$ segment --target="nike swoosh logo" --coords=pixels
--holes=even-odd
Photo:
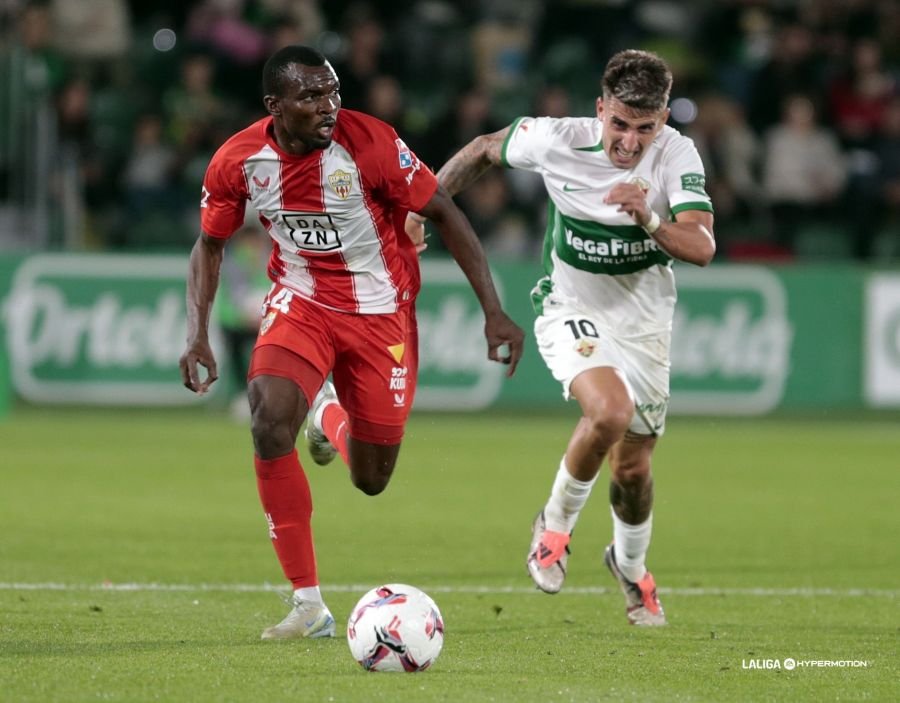
[[[587,191],[592,189],[590,188],[571,188],[567,182],[563,187],[563,191],[566,192],[572,192]]]

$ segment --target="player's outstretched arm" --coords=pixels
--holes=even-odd
[[[187,341],[185,350],[179,361],[183,384],[195,393],[204,394],[218,377],[216,361],[209,342],[208,333],[209,323],[213,302],[218,285],[226,240],[209,236],[203,232],[198,238],[191,251],[187,281],[186,309],[187,315]],[[199,371],[200,365],[208,371],[205,379],[201,379]]]
[[[482,175],[489,167],[502,165],[502,146],[507,137],[510,126],[496,132],[478,136],[463,147],[447,161],[437,174],[438,179],[442,186],[453,196],[464,190]]]
[[[489,167],[501,165],[502,146],[509,131],[509,126],[492,134],[480,135],[461,148],[437,173],[438,180],[451,196],[455,195],[466,188],[483,174]],[[419,253],[426,248],[424,224],[428,216],[424,212],[409,214],[405,224],[406,233],[416,246]]]
[[[509,365],[508,376],[512,376],[522,354],[525,333],[503,311],[491,276],[486,257],[479,241],[468,220],[443,187],[439,186],[435,194],[420,213],[433,221],[447,249],[464,272],[478,299],[485,316],[485,335],[488,345],[488,358]],[[508,351],[507,355],[501,356],[504,345]]]

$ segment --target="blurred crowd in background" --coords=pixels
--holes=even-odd
[[[720,260],[850,259],[884,261],[900,259],[900,4],[894,0],[553,0],[395,0],[381,2],[297,0],[0,0],[0,247],[107,250],[188,249],[196,236],[201,179],[211,154],[231,134],[262,115],[260,70],[269,53],[289,43],[311,44],[326,53],[339,75],[344,107],[366,111],[392,124],[418,155],[435,170],[473,136],[501,128],[520,115],[593,115],[603,67],[610,54],[627,47],[655,50],[671,64],[675,76],[670,124],[694,139],[706,166],[708,190],[714,203]],[[537,260],[544,231],[545,199],[540,181],[529,173],[493,171],[458,198],[491,255]]]

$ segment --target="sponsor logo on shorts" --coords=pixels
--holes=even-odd
[[[391,378],[389,386],[390,390],[405,390],[406,386],[408,371],[407,367],[394,367],[391,374]]]
[[[405,404],[405,392],[407,385],[408,367],[392,367],[391,376],[389,384],[389,390],[393,392],[394,407],[403,407]]]
[[[657,435],[662,431],[669,403],[665,400],[657,403],[636,403],[636,412],[643,421],[649,431]]]
[[[399,343],[401,344],[392,345],[387,347],[388,351],[389,351],[397,364],[401,363],[405,350],[405,343]]]

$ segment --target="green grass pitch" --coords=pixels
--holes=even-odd
[[[498,414],[467,416],[414,413],[393,481],[385,493],[372,499],[353,489],[342,465],[319,468],[306,461],[315,503],[314,523],[323,593],[339,624],[338,637],[330,641],[270,643],[259,641],[260,631],[287,613],[276,590],[286,591],[257,501],[248,429],[206,409],[166,411],[25,410],[0,420],[0,701],[537,701],[894,701],[900,693],[900,538],[900,427],[894,418],[725,420],[673,417],[655,455],[655,534],[649,558],[671,624],[649,632],[627,625],[622,600],[600,559],[611,532],[604,472],[573,536],[569,578],[562,594],[550,596],[534,591],[523,567],[531,520],[545,498],[575,417]],[[446,620],[445,650],[430,671],[414,675],[365,673],[350,657],[342,627],[355,600],[371,586],[396,581],[417,584],[436,599]],[[789,658],[808,663],[793,670],[760,668]]]

